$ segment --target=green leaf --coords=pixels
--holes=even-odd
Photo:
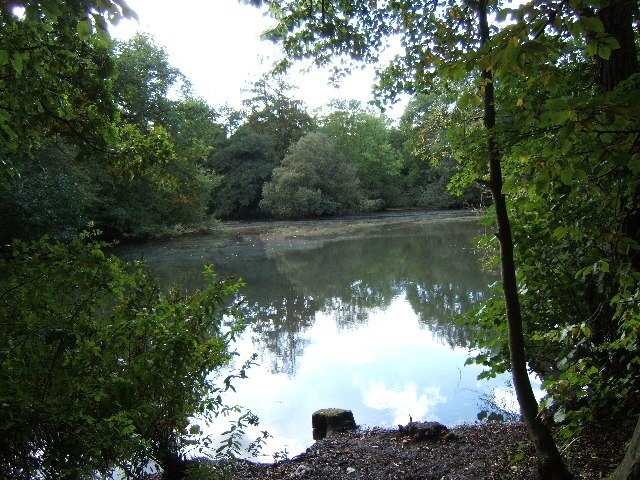
[[[510,176],[505,179],[502,188],[502,193],[504,194],[512,192],[516,190],[516,181],[514,177]]]
[[[560,178],[563,184],[568,185],[570,184],[573,177],[574,173],[573,167],[569,166],[565,166],[562,170],[560,174]]]
[[[557,227],[554,231],[552,235],[553,235],[553,237],[559,240],[563,238],[568,234],[569,228],[567,227]]]
[[[603,45],[599,45],[598,52],[598,56],[605,60],[609,60],[611,53],[611,49],[607,46]]]
[[[554,414],[553,418],[556,423],[560,423],[566,420],[566,413],[563,408],[559,408]]]
[[[81,40],[86,40],[90,37],[91,33],[91,27],[88,20],[83,20],[79,22],[78,21],[77,32]]]
[[[5,65],[9,63],[9,53],[5,50],[0,50],[0,66]]]
[[[602,22],[599,18],[595,17],[582,17],[580,19],[584,26],[586,31],[590,33],[600,33],[604,32],[604,26]]]
[[[20,53],[16,53],[12,56],[11,61],[11,63],[16,73],[19,75],[22,73],[23,67],[23,58],[21,54]]]
[[[591,40],[587,43],[586,48],[586,52],[588,56],[592,57],[596,55],[598,51],[598,44],[597,40]]]
[[[640,173],[640,156],[636,155],[632,155],[629,159],[627,166],[634,176],[638,176]]]

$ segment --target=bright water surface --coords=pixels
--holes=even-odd
[[[236,381],[237,393],[230,392],[224,400],[250,409],[260,417],[260,430],[268,430],[272,437],[263,453],[268,455],[285,450],[290,456],[303,452],[312,442],[311,413],[320,408],[334,407],[352,410],[358,425],[390,427],[413,420],[438,421],[448,425],[475,421],[479,411],[487,407],[482,398],[492,396],[500,403],[514,405],[507,377],[478,381],[479,366],[463,366],[469,354],[467,346],[472,332],[453,322],[456,316],[465,312],[487,293],[488,285],[495,280],[481,271],[471,240],[483,231],[475,216],[444,213],[407,213],[317,222],[240,224],[224,225],[220,233],[119,248],[119,256],[130,259],[143,258],[165,286],[173,282],[192,289],[200,284],[203,263],[212,263],[221,275],[238,275],[248,283],[242,292],[252,324],[239,341],[240,363],[257,351],[259,364],[248,371],[249,379]]]

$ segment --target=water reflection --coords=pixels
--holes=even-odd
[[[388,426],[407,422],[410,414],[414,420],[438,420],[449,424],[474,420],[478,411],[478,396],[496,386],[504,387],[504,378],[481,384],[476,381],[477,367],[464,367],[471,332],[451,320],[473,306],[485,293],[490,280],[480,270],[470,240],[481,231],[474,219],[435,219],[427,214],[416,214],[402,221],[367,225],[347,235],[314,237],[274,235],[260,229],[231,231],[213,236],[201,236],[120,249],[119,255],[129,258],[144,258],[163,284],[177,283],[190,290],[202,283],[202,264],[211,262],[221,275],[239,275],[248,283],[242,292],[242,307],[252,326],[238,344],[243,359],[257,350],[261,364],[250,371],[250,379],[237,386],[236,403],[252,408],[262,419],[262,427],[270,431],[292,453],[303,450],[310,441],[310,415],[315,409],[329,407],[352,408],[358,424]]]

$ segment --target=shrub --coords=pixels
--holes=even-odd
[[[3,333],[0,344],[0,478],[83,478],[118,467],[135,476],[152,460],[160,463],[179,460],[183,454],[189,416],[209,412],[222,406],[220,390],[211,383],[209,373],[228,362],[232,355],[230,343],[243,326],[239,321],[225,331],[221,320],[225,314],[233,314],[226,302],[242,283],[217,279],[209,267],[205,270],[210,284],[204,289],[187,296],[175,292],[163,293],[139,264],[124,262],[105,253],[105,245],[86,236],[66,244],[46,240],[30,243],[15,241],[0,261],[0,315]]]

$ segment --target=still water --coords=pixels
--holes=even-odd
[[[129,259],[143,259],[164,285],[177,283],[188,289],[200,285],[202,265],[210,262],[221,275],[237,275],[247,282],[241,293],[251,325],[237,343],[240,364],[256,351],[259,363],[248,371],[248,379],[235,382],[237,391],[224,397],[227,403],[241,405],[260,416],[259,430],[267,430],[272,436],[263,454],[286,451],[292,457],[312,444],[311,415],[316,409],[332,407],[351,409],[358,425],[390,427],[413,420],[438,421],[448,425],[475,421],[488,395],[507,408],[516,408],[507,377],[478,381],[479,366],[464,366],[472,333],[454,322],[455,317],[465,312],[486,295],[490,283],[496,280],[482,271],[471,240],[483,232],[475,216],[446,213],[410,213],[316,222],[267,222],[255,224],[224,224],[218,233],[120,248],[119,255]]]

